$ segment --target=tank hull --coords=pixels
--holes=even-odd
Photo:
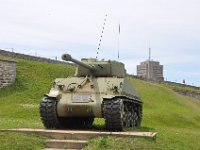
[[[91,78],[85,77],[87,78],[73,77],[67,77],[69,78],[61,79],[56,79],[55,82],[57,87],[62,87],[62,91],[61,89],[57,89],[57,93],[55,88],[54,86],[47,95],[47,96],[56,98],[58,102],[57,105],[57,113],[59,117],[80,117],[78,116],[85,117],[93,116],[96,117],[103,117],[103,108],[102,110],[103,101],[111,99],[118,98],[128,99],[135,102],[140,103],[140,100],[138,95],[133,88],[129,83],[126,78],[108,77]],[[69,90],[69,85],[73,85],[74,90],[70,91]],[[57,94],[55,95],[56,92]]]

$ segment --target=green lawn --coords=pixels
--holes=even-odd
[[[170,89],[160,84],[148,83],[144,81],[128,78],[132,83],[141,96],[144,103],[143,112],[142,131],[149,131],[158,132],[156,140],[154,141],[148,139],[128,138],[117,138],[113,137],[92,139],[90,142],[89,146],[84,149],[85,150],[103,149],[108,150],[114,149],[117,150],[125,149],[128,150],[152,150],[156,149],[167,150],[195,150],[200,149],[200,101],[195,99],[190,98],[177,94]],[[97,121],[100,122],[100,120]]]
[[[74,67],[62,65],[37,62],[31,61],[21,60],[17,60],[17,76],[16,83],[10,86],[0,90],[0,129],[13,128],[43,128],[43,126],[39,116],[39,104],[44,94],[48,91],[51,86],[54,79],[60,77],[67,77],[68,75],[72,75],[74,71]],[[0,150],[12,150],[43,149],[44,145],[45,138],[40,137],[33,135],[27,135],[12,133],[0,133]]]
[[[92,139],[90,139],[88,147],[83,148],[86,150],[101,149],[117,149],[115,150],[128,149],[132,150],[139,149],[164,149],[177,150],[200,149],[200,101],[195,99],[190,98],[179,95],[174,92],[169,88],[160,84],[149,83],[139,80],[128,78],[132,83],[141,96],[144,103],[143,112],[142,131],[151,131],[158,132],[157,139],[154,141],[148,139],[128,138],[119,138],[111,137]],[[11,128],[43,128],[39,115],[39,104],[44,94],[48,91],[51,86],[53,79],[60,77],[66,77],[74,73],[74,67],[62,65],[52,64],[23,60],[17,60],[17,79],[15,84],[0,90],[0,129]],[[8,150],[12,149],[16,150],[27,149],[43,149],[45,138],[35,135],[31,135],[12,133],[0,133],[0,149],[4,150]],[[96,119],[93,125],[103,127],[104,119]]]
[[[12,133],[0,132],[0,150],[40,150],[44,148],[45,148],[44,142],[47,138],[38,135],[32,134],[30,135],[18,133]]]

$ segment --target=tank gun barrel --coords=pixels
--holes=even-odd
[[[74,62],[76,64],[86,68],[92,71],[94,71],[94,67],[93,67],[82,62],[71,57],[71,55],[67,54],[63,54],[62,56],[62,60]]]

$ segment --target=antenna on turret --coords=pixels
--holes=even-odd
[[[96,60],[98,57],[99,51],[102,39],[104,31],[105,25],[106,25],[107,13],[105,16],[103,25],[101,34],[98,47],[96,55]]]
[[[120,22],[119,24],[119,29],[118,42],[118,61],[119,59],[119,47],[120,35]]]

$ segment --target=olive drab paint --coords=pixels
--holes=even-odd
[[[46,128],[58,128],[63,127],[65,128],[77,126],[81,128],[81,127],[86,126],[91,126],[94,118],[97,117],[101,118],[105,118],[106,127],[110,130],[118,131],[122,130],[127,127],[140,127],[141,122],[142,118],[142,103],[140,98],[136,91],[133,88],[126,77],[126,71],[123,63],[116,61],[106,60],[88,59],[83,59],[79,61],[73,58],[68,54],[63,54],[62,59],[66,61],[71,61],[77,64],[75,76],[64,78],[59,78],[55,79],[53,86],[42,101],[40,107],[40,113],[43,123]],[[49,115],[51,119],[49,120]],[[50,112],[51,114],[47,113]]]

